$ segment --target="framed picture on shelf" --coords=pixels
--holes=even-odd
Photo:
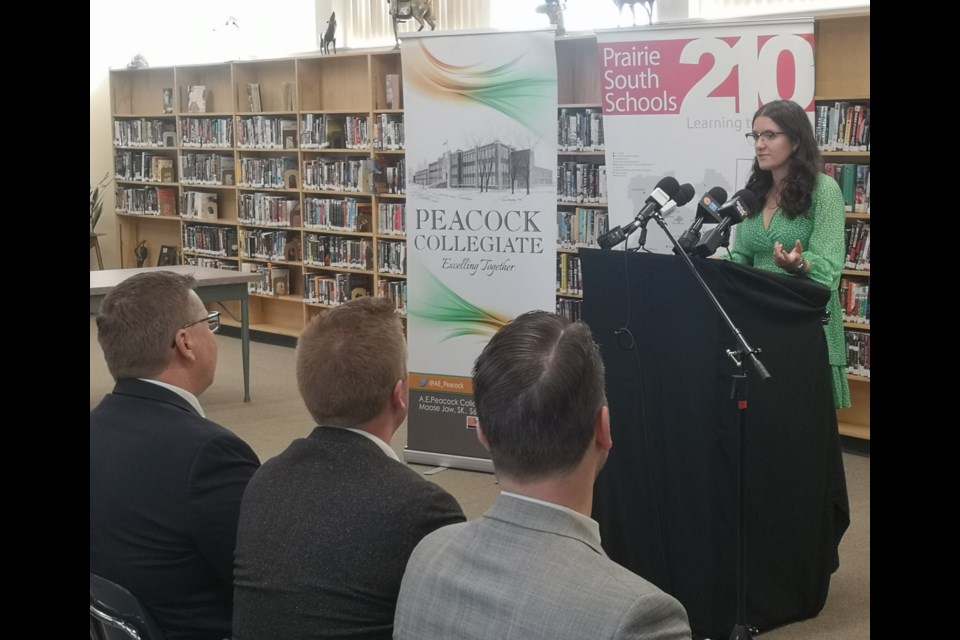
[[[176,246],[166,245],[161,245],[157,266],[167,266],[179,264],[178,257],[178,251]]]

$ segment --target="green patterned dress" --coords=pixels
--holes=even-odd
[[[832,292],[827,308],[831,317],[825,330],[833,379],[833,393],[836,408],[849,408],[851,404],[846,371],[846,348],[841,309],[838,290],[845,257],[845,215],[844,200],[839,186],[834,179],[820,173],[807,216],[798,216],[790,221],[779,209],[775,212],[768,230],[763,227],[763,215],[759,214],[745,220],[737,226],[732,252],[732,261],[777,273],[788,273],[775,264],[773,256],[774,244],[779,241],[787,252],[792,251],[797,240],[803,245],[803,256],[810,264],[809,278],[830,288]]]

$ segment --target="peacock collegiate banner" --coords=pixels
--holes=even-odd
[[[474,361],[494,333],[519,314],[534,309],[555,310],[556,187],[554,174],[556,163],[557,76],[553,30],[530,32],[446,32],[403,36],[401,43],[406,160],[407,300],[410,391],[406,461],[481,470],[493,469],[486,451],[477,440],[471,377]]]
[[[802,105],[814,119],[814,24],[811,18],[699,24],[695,25],[657,25],[634,30],[598,30],[602,111],[605,138],[610,228],[630,222],[661,178],[671,176],[695,187],[695,200],[664,218],[672,236],[677,238],[694,222],[697,200],[713,187],[722,187],[730,197],[745,185],[754,159],[754,145],[744,136],[751,131],[752,117],[761,104],[780,99],[792,100]],[[673,245],[655,222],[649,222],[645,248],[651,252],[672,253]]]

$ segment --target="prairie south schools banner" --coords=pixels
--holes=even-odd
[[[557,75],[553,31],[531,32],[463,32],[418,35],[401,39],[406,145],[408,282],[409,415],[406,460],[490,470],[489,456],[477,440],[471,378],[473,362],[494,333],[518,314],[534,309],[555,310]]]
[[[722,187],[730,197],[745,185],[754,160],[754,145],[744,137],[751,131],[752,117],[761,104],[780,99],[792,100],[803,106],[814,120],[814,24],[810,18],[775,21],[712,23],[708,26],[666,25],[627,31],[598,31],[603,121],[605,133],[610,228],[630,222],[661,178],[671,176],[695,187],[695,199],[664,218],[671,235],[677,238],[694,222],[697,200],[713,187]],[[645,246],[648,251],[671,253],[674,246],[656,223],[650,221]],[[627,241],[636,244],[636,236]]]

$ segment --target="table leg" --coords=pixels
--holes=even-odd
[[[243,367],[244,389],[244,402],[250,402],[249,383],[249,310],[248,296],[245,291],[241,299],[241,330],[242,352]]]
[[[101,251],[99,244],[99,238],[94,236],[91,240],[92,247],[95,249],[99,270],[103,270],[104,269]]]

